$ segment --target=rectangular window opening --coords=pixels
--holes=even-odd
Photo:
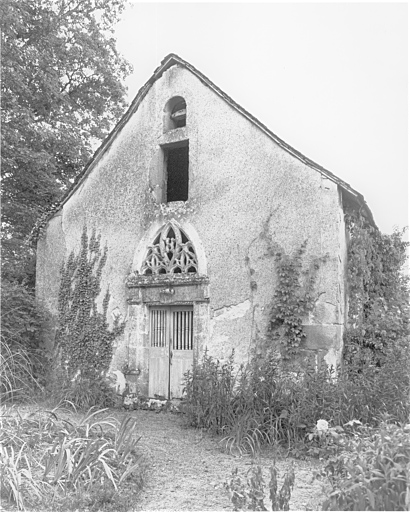
[[[175,148],[170,148],[165,150],[166,176],[166,202],[183,201],[188,201],[189,169],[189,146],[187,144],[183,146]]]

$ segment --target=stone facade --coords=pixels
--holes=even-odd
[[[189,316],[193,359],[199,357],[205,348],[215,357],[225,359],[234,348],[237,361],[246,360],[255,339],[266,334],[269,310],[277,279],[272,255],[269,251],[269,239],[286,254],[293,254],[306,239],[305,266],[315,258],[328,255],[318,272],[315,292],[317,299],[314,311],[305,319],[307,338],[305,349],[334,365],[340,358],[347,303],[346,276],[346,237],[344,219],[344,204],[349,201],[367,209],[364,199],[348,185],[287,145],[221,91],[197,70],[177,56],[169,55],[139,93],[123,119],[101,147],[76,184],[63,200],[38,241],[37,260],[37,298],[51,313],[53,319],[46,329],[47,344],[52,347],[61,263],[72,250],[78,248],[83,227],[95,228],[108,248],[108,257],[102,277],[102,289],[111,288],[110,313],[120,313],[126,321],[125,333],[117,342],[112,363],[112,370],[121,369],[125,363],[134,369],[133,386],[143,394],[149,394],[153,323],[150,316],[153,306],[172,313],[176,306],[192,308]],[[169,184],[176,165],[177,170],[175,190]],[[160,234],[167,228],[178,241]]]

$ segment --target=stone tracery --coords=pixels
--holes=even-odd
[[[141,275],[179,274],[198,273],[198,267],[197,257],[192,243],[181,229],[171,223],[167,223],[155,239],[153,244],[149,246],[147,255],[142,265],[141,270]]]

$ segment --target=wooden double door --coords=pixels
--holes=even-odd
[[[168,398],[181,398],[183,393],[183,374],[192,368],[193,360],[193,306],[156,306],[150,308],[150,346],[149,369],[149,397],[159,395]]]

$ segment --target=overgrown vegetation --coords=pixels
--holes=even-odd
[[[33,245],[49,214],[71,186],[91,156],[95,144],[103,140],[112,127],[120,118],[126,106],[126,89],[122,82],[132,69],[117,51],[112,32],[125,6],[124,0],[84,0],[80,3],[72,0],[3,0],[0,4],[1,48],[2,76],[1,87],[2,183],[2,232],[1,363],[2,367],[1,398],[23,399],[32,390],[44,385],[44,369],[48,366],[39,350],[39,324],[42,313],[35,304],[34,292],[36,263]]]
[[[402,426],[383,422],[378,429],[363,426],[356,422],[355,427],[349,436],[344,433],[338,435],[338,441],[342,448],[337,455],[329,459],[318,477],[328,476],[332,486],[332,490],[323,504],[323,510],[409,510],[410,504],[410,425]]]
[[[238,473],[237,468],[233,470],[231,479],[225,483],[225,487],[228,492],[235,511],[240,510],[253,510],[264,511],[268,510],[265,505],[265,482],[263,476],[261,465],[253,465],[248,471],[246,477],[246,483]],[[283,484],[280,491],[278,487],[278,472],[274,463],[270,468],[269,495],[271,506],[269,510],[276,511],[289,511],[289,503],[295,480],[295,475],[293,467],[288,470],[284,478]]]
[[[106,414],[106,410],[90,410],[82,416],[60,408],[47,411],[43,409],[22,415],[14,408],[2,409],[0,419],[1,424],[0,443],[0,467],[2,475],[1,492],[2,501],[13,502],[20,511],[28,507],[44,510],[73,510],[77,509],[100,510],[103,505],[106,510],[127,510],[141,489],[144,480],[145,464],[138,450],[138,441],[135,418],[125,417],[121,422]]]
[[[384,235],[367,220],[360,212],[353,210],[347,216],[347,224],[350,236],[350,242],[348,248],[349,317],[349,327],[346,333],[344,359],[347,365],[355,363],[364,365],[371,364],[382,366],[388,352],[393,348],[407,343],[410,331],[409,275],[402,271],[407,259],[408,242],[402,240],[406,230],[397,230],[391,235]]]
[[[290,359],[297,354],[301,345],[306,337],[302,323],[305,316],[313,310],[315,302],[314,289],[318,270],[326,258],[315,258],[308,269],[303,269],[303,257],[306,253],[307,241],[304,242],[294,255],[289,256],[279,250],[275,251],[271,240],[266,234],[265,238],[268,242],[268,250],[273,254],[278,278],[273,296],[268,333],[271,341],[277,343],[281,350],[282,359]]]
[[[73,0],[3,0],[0,5],[2,78],[1,89],[2,102],[1,117],[2,152],[2,245],[3,271],[11,281],[24,275],[33,286],[34,265],[29,264],[33,257],[25,241],[38,220],[59,201],[91,156],[96,142],[102,141],[124,112],[126,104],[126,89],[123,84],[132,67],[117,52],[113,31],[125,5],[124,0],[84,0],[79,3]]]
[[[381,510],[385,509],[404,510],[410,503],[410,490],[404,482],[408,479],[408,450],[402,425],[409,421],[410,408],[409,335],[409,277],[402,272],[409,244],[403,240],[404,231],[383,236],[360,212],[352,211],[346,216],[350,237],[348,252],[349,324],[345,334],[345,346],[342,364],[336,371],[322,363],[318,368],[299,358],[291,365],[283,363],[289,356],[297,354],[303,343],[303,317],[313,306],[314,273],[305,272],[305,285],[301,282],[302,272],[301,258],[304,247],[291,258],[279,253],[275,255],[279,286],[274,293],[269,332],[262,350],[258,346],[247,365],[235,365],[234,354],[222,363],[206,354],[186,376],[186,402],[187,420],[191,425],[207,429],[222,436],[221,442],[226,451],[235,454],[251,453],[254,457],[265,443],[286,447],[289,454],[296,456],[310,455],[326,459],[333,490],[331,497],[323,506],[333,510]],[[250,498],[249,490],[240,494],[247,497],[246,506],[254,510],[263,510],[260,504]],[[350,425],[364,425],[361,433],[349,431]],[[319,422],[326,425],[326,434],[319,429]]]
[[[17,344],[10,346],[1,338],[0,343],[0,400],[2,404],[8,401],[15,401],[28,400],[36,391],[41,393],[42,387],[36,378],[34,372],[34,355],[26,350],[24,346]]]
[[[97,310],[97,299],[101,292],[101,274],[106,261],[107,249],[100,249],[100,238],[94,231],[89,238],[85,226],[81,238],[81,245],[78,254],[72,251],[62,267],[58,306],[58,329],[56,335],[56,372],[58,379],[62,379],[61,386],[62,398],[68,399],[81,407],[114,405],[114,393],[105,379],[112,359],[114,339],[124,331],[125,323],[116,318],[111,330],[107,321],[107,313],[110,297],[109,290],[106,291],[102,305],[102,313]]]
[[[306,434],[313,429],[318,419],[324,418],[335,427],[354,420],[376,427],[386,413],[393,422],[406,422],[410,411],[409,399],[410,385],[408,366],[409,355],[408,292],[408,279],[400,272],[406,258],[407,243],[402,240],[403,233],[397,232],[390,236],[382,235],[358,214],[348,218],[351,234],[349,250],[349,280],[352,298],[349,311],[350,323],[347,329],[345,359],[336,376],[335,370],[323,365],[318,369],[307,360],[291,366],[283,364],[283,351],[270,337],[262,352],[256,349],[248,365],[236,366],[233,353],[223,364],[206,354],[186,377],[187,418],[191,424],[225,436],[224,441],[229,451],[256,452],[262,443],[286,443],[295,454],[300,444],[306,444]],[[274,293],[272,323],[278,327],[276,334],[286,338],[284,344],[297,349],[303,339],[302,318],[310,304],[315,277],[307,272],[308,286],[303,287],[300,281],[302,248],[293,258],[277,255],[280,286]],[[377,306],[384,300],[382,310]],[[290,338],[286,330],[292,331]]]
[[[322,455],[313,441],[309,441],[308,436],[314,429],[318,419],[325,419],[333,426],[340,426],[352,420],[357,420],[375,427],[386,414],[395,422],[406,422],[410,411],[408,400],[410,389],[408,366],[408,354],[396,347],[380,369],[374,366],[358,367],[355,376],[351,368],[347,371],[340,370],[338,377],[324,365],[317,371],[313,366],[304,367],[303,361],[297,371],[282,366],[278,357],[272,352],[269,357],[254,357],[250,364],[236,367],[233,355],[223,364],[207,355],[186,376],[186,414],[188,422],[195,427],[205,428],[212,432],[223,435],[222,443],[229,452],[236,454],[249,453],[256,454],[262,445],[267,443],[284,445],[292,455],[306,453],[317,456]]]
[[[44,378],[45,353],[40,349],[39,326],[43,316],[36,304],[33,294],[25,287],[18,283],[5,280],[2,284],[1,305],[1,322],[2,326],[0,340],[0,399],[3,404],[5,401],[29,399],[35,392],[41,391],[45,383]]]

